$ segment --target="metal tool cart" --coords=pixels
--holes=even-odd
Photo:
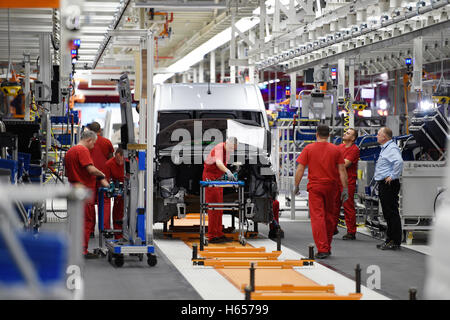
[[[207,245],[206,234],[205,230],[207,210],[215,210],[238,211],[239,225],[239,242],[241,245],[245,245],[246,241],[244,233],[245,205],[244,196],[244,187],[245,183],[242,181],[200,181],[200,250],[203,250],[204,245]],[[207,187],[230,188],[238,189],[238,201],[230,203],[205,203],[205,192]]]
[[[147,105],[141,105],[140,122],[140,127],[146,134],[140,136],[138,145],[135,136],[135,126],[132,113],[132,96],[128,76],[125,72],[118,81],[118,88],[121,112],[122,125],[121,130],[121,146],[124,151],[124,156],[127,161],[125,165],[125,177],[123,194],[124,200],[124,213],[122,229],[123,238],[119,240],[107,240],[106,244],[108,261],[118,268],[124,265],[124,254],[137,256],[141,259],[146,253],[148,266],[154,266],[158,262],[154,253],[155,249],[153,245],[153,178],[154,172],[153,163],[154,159],[153,140],[154,129],[153,112],[153,99],[146,99]],[[153,90],[153,68],[154,36],[152,31],[141,33],[142,46],[147,45],[147,82],[146,87],[147,97],[151,97]]]
[[[118,230],[114,229],[104,229],[104,202],[105,196],[111,198],[115,198],[119,196],[123,196],[123,183],[111,183],[110,188],[100,187],[98,191],[98,215],[97,219],[98,223],[99,241],[99,247],[94,250],[94,252],[100,255],[105,256],[108,254],[104,247],[104,243],[106,242],[106,239],[110,238],[116,233],[122,233],[122,229]]]
[[[146,163],[145,152],[139,151],[146,148],[146,146],[136,144],[134,132],[134,127],[131,108],[131,94],[129,80],[127,74],[123,74],[118,83],[121,111],[123,125],[121,129],[121,144],[124,151],[125,158],[128,159],[128,163],[125,167],[126,176],[123,188],[124,205],[123,230],[122,229],[123,238],[119,240],[107,240],[105,243],[107,249],[106,253],[108,261],[116,267],[122,267],[124,263],[124,255],[137,256],[142,260],[143,255],[147,253],[147,262],[149,266],[154,266],[157,262],[152,241],[153,236],[151,227],[153,219],[150,208],[152,208],[147,201],[146,207],[138,205],[138,193],[144,190],[145,186],[139,183],[138,178],[139,171],[145,171],[149,176],[151,171],[147,169],[142,165]],[[152,194],[146,187],[146,193]],[[103,219],[102,215],[99,219]]]

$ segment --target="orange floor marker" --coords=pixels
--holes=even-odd
[[[199,251],[199,256],[212,259],[216,258],[220,258],[225,259],[223,258],[233,259],[256,260],[256,259],[275,260],[281,255],[281,251],[265,252],[217,252]]]
[[[206,247],[204,248],[204,252],[264,252],[266,251],[265,247],[257,247],[259,248],[251,247],[241,247],[227,246],[225,247]]]
[[[311,260],[264,260],[259,261],[253,260],[252,261],[246,260],[229,260],[213,259],[203,260],[203,265],[207,266],[211,266],[215,268],[250,268],[252,262],[256,262],[258,268],[270,268],[275,269],[299,267],[313,265],[314,262]]]
[[[298,293],[273,293],[269,292],[269,293],[264,292],[260,293],[256,292],[251,294],[251,300],[361,300],[362,294],[355,293],[351,293],[346,296],[337,295],[333,293],[316,293],[312,292]]]
[[[335,293],[335,286],[330,284],[325,286],[318,285],[308,286],[295,286],[291,284],[281,284],[283,285],[269,286],[255,286],[255,292],[262,291],[269,292],[271,291],[283,293],[308,292],[322,292]],[[243,293],[245,290],[245,285],[242,285],[241,290]]]
[[[237,288],[243,292],[250,282],[250,269],[253,264],[252,273],[254,277],[254,290],[250,294],[250,299],[255,300],[359,300],[363,296],[359,293],[354,293],[344,296],[336,294],[334,285],[320,285],[297,271],[293,267],[313,266],[315,261],[310,259],[292,260],[277,260],[282,252],[278,251],[266,252],[266,248],[262,247],[255,248],[247,243],[243,246],[238,242],[239,236],[238,232],[225,234],[236,241],[225,243],[215,244],[209,243],[202,251],[198,250],[199,244],[199,232],[192,232],[187,230],[199,227],[200,214],[189,214],[183,219],[174,219],[173,230],[163,234],[173,238],[182,239],[189,247],[193,248],[193,264],[212,267]],[[246,238],[258,236],[256,232],[246,232]]]

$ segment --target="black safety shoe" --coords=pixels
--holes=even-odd
[[[331,252],[318,252],[317,254],[316,252],[315,258],[318,259],[324,259],[330,256],[331,254]]]
[[[85,254],[83,254],[83,255],[85,259],[97,259],[99,258],[98,254],[92,253],[93,252],[89,252]]]
[[[224,241],[222,242],[232,242],[233,240],[233,238],[231,238],[227,237],[224,235],[220,237],[218,237]]]
[[[356,238],[355,234],[348,233],[341,238],[344,240],[355,240]]]
[[[393,241],[390,241],[386,243],[379,248],[382,250],[398,250],[400,249],[400,245],[395,244]]]
[[[208,243],[220,243],[229,242],[224,239],[220,237],[216,237],[214,238],[213,238],[209,240],[208,239]]]
[[[271,239],[277,239],[277,233],[279,230],[280,234],[280,238],[284,238],[284,231],[281,229],[272,229],[269,231],[268,238]]]
[[[107,239],[112,239],[114,237],[114,233],[112,232],[105,232],[104,234],[104,238]]]
[[[390,240],[385,240],[385,242],[381,243],[376,245],[376,248],[381,249],[381,247],[385,246],[386,244],[390,242]]]

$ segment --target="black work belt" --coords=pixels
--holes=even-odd
[[[380,184],[381,183],[386,183],[384,179],[383,180],[375,181]],[[396,182],[400,180],[398,179],[393,179],[392,178],[391,183],[393,182]]]

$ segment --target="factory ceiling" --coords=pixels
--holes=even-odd
[[[450,6],[447,0],[407,1],[396,0],[392,1],[333,1],[267,0],[264,18],[259,7],[261,0],[171,0],[167,1],[149,0],[84,0],[82,5],[79,56],[76,66],[78,77],[93,87],[112,86],[111,81],[123,72],[130,72],[130,79],[134,78],[135,56],[139,52],[142,30],[152,30],[155,41],[155,73],[168,74],[167,79],[177,74],[170,68],[178,61],[229,28],[235,22],[248,19],[250,24],[244,32],[237,34],[238,43],[246,49],[236,55],[248,65],[253,65],[256,71],[279,70],[287,73],[298,72],[318,64],[335,64],[338,58],[354,58],[366,74],[375,74],[404,67],[402,60],[414,54],[414,39],[422,36],[424,48],[423,58],[425,63],[447,59],[450,55],[450,23],[448,17]],[[32,73],[36,73],[39,62],[39,34],[44,33],[52,34],[52,48],[53,62],[58,62],[58,53],[55,49],[60,41],[61,15],[58,9],[44,8],[35,9],[17,8],[4,8],[0,7],[0,75],[5,78],[10,61],[16,72],[21,73],[25,52],[30,54]],[[230,41],[225,41],[215,48],[229,65]],[[220,58],[215,63],[220,66]]]

